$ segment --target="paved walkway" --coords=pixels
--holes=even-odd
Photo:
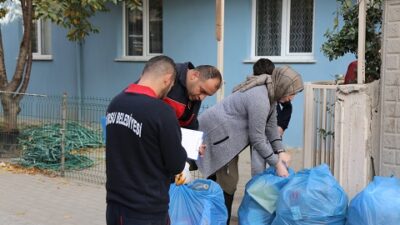
[[[105,225],[105,190],[104,185],[85,183],[59,177],[51,177],[39,174],[33,175],[10,172],[0,168],[0,225],[75,225],[79,224],[98,225]],[[241,200],[241,196],[239,193],[236,197],[233,209],[236,212]],[[231,225],[237,225],[237,217],[233,216]]]
[[[54,178],[42,175],[36,175],[18,174],[0,169],[0,225],[75,225],[80,224],[101,225],[105,225],[105,191],[104,186],[87,184],[56,177]]]
[[[104,185],[85,183],[59,177],[51,177],[38,174],[32,175],[17,173],[13,173],[0,166],[0,225],[75,225],[79,224],[98,225],[105,225],[105,190]],[[233,205],[231,225],[237,225],[237,210],[242,199],[245,185],[250,178],[250,168],[249,151],[244,151],[240,156],[240,178],[238,188]]]

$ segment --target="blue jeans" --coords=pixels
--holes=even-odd
[[[141,218],[136,217],[129,212],[130,210],[123,206],[116,204],[109,204],[111,203],[107,204],[106,217],[107,225],[170,225],[170,219],[167,211],[164,216],[150,216],[146,218],[141,216]]]

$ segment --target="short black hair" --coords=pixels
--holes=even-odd
[[[167,56],[163,55],[159,55],[159,56],[152,57],[146,64],[142,72],[142,75],[146,73],[158,74],[161,75],[167,73],[172,73],[175,78],[176,74],[176,67],[175,63],[173,59]]]
[[[275,68],[275,66],[273,62],[267,58],[260,58],[253,66],[253,75],[269,74],[272,75],[272,73]]]

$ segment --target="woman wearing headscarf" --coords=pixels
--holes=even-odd
[[[243,83],[234,88],[234,92],[217,104],[201,113],[199,117],[199,129],[205,133],[204,142],[207,147],[205,154],[196,162],[203,176],[208,177],[216,173],[216,180],[220,185],[224,192],[225,201],[228,211],[228,225],[230,217],[232,204],[238,181],[238,154],[250,144],[252,147],[252,176],[264,171],[267,163],[271,166],[275,167],[278,175],[284,177],[288,176],[287,165],[290,159],[289,155],[284,150],[277,127],[276,106],[277,101],[287,101],[292,100],[295,95],[303,90],[303,83],[300,75],[289,66],[275,68],[271,76],[266,74],[257,76],[251,76]]]

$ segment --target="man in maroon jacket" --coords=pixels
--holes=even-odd
[[[196,67],[190,62],[176,64],[177,74],[174,85],[168,94],[163,100],[173,108],[179,121],[180,127],[197,130],[199,126],[197,117],[201,106],[201,102],[208,96],[214,95],[221,85],[222,77],[218,69],[209,65],[201,65]],[[188,160],[189,165],[190,163],[190,170],[196,170],[197,167],[194,161]],[[201,144],[199,151],[200,155],[204,153],[206,146]],[[187,164],[185,168],[186,175],[191,175],[187,170],[189,167]],[[187,177],[186,182],[190,181],[190,177]]]
[[[167,103],[174,108],[177,117],[179,121],[180,126],[186,128],[194,130],[198,130],[198,122],[197,118],[201,105],[201,101],[205,99],[208,96],[214,95],[221,85],[222,77],[219,71],[215,67],[208,65],[201,65],[196,67],[190,62],[176,64],[177,75],[175,80],[175,84],[164,100]]]

